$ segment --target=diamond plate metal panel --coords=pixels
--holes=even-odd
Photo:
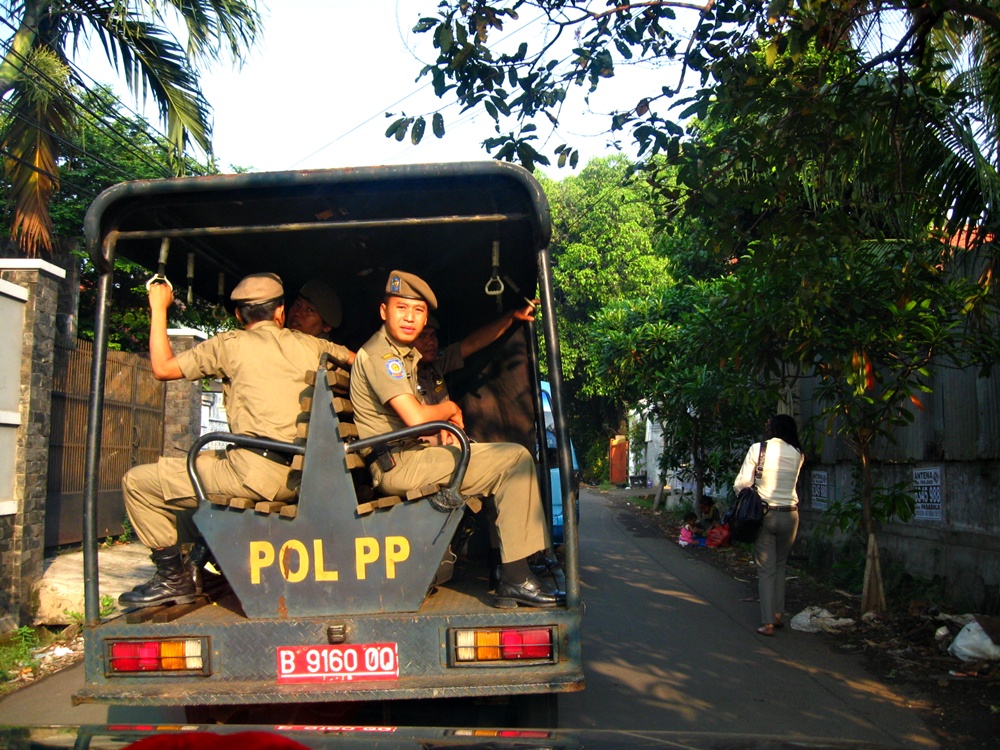
[[[359,516],[356,495],[338,430],[339,420],[332,407],[332,392],[322,367],[316,378],[297,515],[294,519],[205,503],[195,511],[194,520],[221,565],[247,616],[251,619],[418,611],[462,516],[461,512],[441,513],[424,500],[408,502]]]
[[[348,643],[393,642],[399,644],[400,672],[399,681],[334,683],[319,685],[277,685],[276,646],[325,644],[328,619],[247,620],[218,606],[207,606],[210,613],[185,617],[170,623],[129,624],[122,617],[85,632],[87,688],[76,695],[77,702],[106,702],[136,705],[196,705],[391,699],[493,695],[581,689],[583,680],[578,637],[581,613],[577,610],[530,610],[503,611],[485,607],[472,614],[421,613],[405,615],[376,615],[336,618],[346,625]],[[539,626],[549,625],[558,627],[557,662],[549,665],[508,665],[485,667],[448,667],[447,662],[447,629],[461,627]],[[104,674],[103,641],[109,638],[168,638],[183,636],[207,636],[210,642],[212,674],[206,677],[134,675],[109,677]]]

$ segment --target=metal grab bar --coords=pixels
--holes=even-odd
[[[396,431],[352,442],[346,445],[347,453],[354,453],[362,450],[444,430],[456,437],[461,453],[450,483],[426,498],[438,511],[449,512],[463,506],[466,500],[459,491],[465,476],[471,456],[471,444],[466,434],[454,424],[444,421],[434,421],[401,429]]]
[[[202,447],[210,442],[219,441],[247,447],[298,455],[305,455],[305,445],[287,443],[270,439],[223,432],[211,432],[200,436],[192,445],[188,452],[186,467],[195,492],[196,498],[201,502],[207,502],[202,483],[196,467],[196,461]]]
[[[466,500],[459,491],[471,457],[471,444],[465,432],[450,422],[436,421],[414,426],[345,444],[345,452],[356,453],[365,449],[384,446],[395,442],[445,430],[456,437],[461,452],[450,484],[427,498],[436,509],[447,512],[462,506]],[[192,483],[196,498],[201,502],[207,502],[202,482],[196,466],[197,458],[203,446],[210,442],[218,441],[248,447],[296,455],[305,455],[306,445],[288,443],[265,438],[222,432],[213,432],[202,435],[192,444],[187,457],[187,472]]]

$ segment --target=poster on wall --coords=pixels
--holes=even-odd
[[[827,471],[811,471],[811,505],[812,509],[827,510],[829,502],[828,485],[828,475]]]
[[[914,519],[919,520],[929,520],[938,521],[942,520],[941,467],[926,467],[913,470],[913,481],[915,505],[915,512]]]

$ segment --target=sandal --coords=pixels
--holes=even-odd
[[[774,629],[779,629],[784,627],[784,623],[780,614],[775,614],[775,621],[773,625]]]
[[[766,624],[757,629],[757,633],[766,636],[770,637],[774,636],[774,625],[770,624]]]

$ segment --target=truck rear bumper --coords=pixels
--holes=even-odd
[[[123,616],[84,630],[86,686],[74,695],[74,703],[103,703],[133,705],[209,705],[365,701],[492,696],[575,691],[583,688],[579,608],[497,610],[483,602],[470,602],[467,592],[443,589],[427,600],[420,612],[321,618],[248,619],[225,599],[168,622],[130,622]],[[369,644],[392,644],[397,652],[395,666],[399,674],[378,678],[339,675],[326,681],[292,684],[279,678],[278,647],[305,647],[317,653],[330,646],[330,632],[343,633],[342,644],[363,649]],[[160,639],[200,639],[205,646],[203,671],[113,673],[109,667],[111,643],[122,640],[139,642]],[[456,662],[456,631],[511,628],[552,631],[552,651],[548,658],[462,663]]]

